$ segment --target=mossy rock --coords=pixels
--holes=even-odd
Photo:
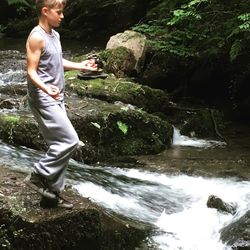
[[[88,199],[82,197],[72,189],[68,188],[63,193],[65,198],[75,205],[72,210],[67,210],[55,207],[47,208],[40,206],[41,202],[41,196],[28,188],[23,182],[25,175],[22,173],[8,169],[1,165],[0,168],[0,176],[3,183],[0,187],[0,249],[13,250],[40,249],[38,250],[67,249],[96,249],[103,250],[134,249],[142,240],[146,238],[152,228],[149,224],[122,218],[115,214],[107,213],[104,209],[93,203]]]
[[[11,114],[1,114],[0,117],[0,138],[5,141],[9,143],[14,144],[21,145],[36,149],[46,149],[46,145],[43,139],[38,130],[38,126],[34,119],[33,119],[31,115],[23,115],[15,114],[9,113]]]
[[[167,93],[162,90],[158,89],[154,89],[147,86],[135,83],[129,79],[124,78],[120,79],[110,76],[106,79],[83,80],[77,79],[77,71],[70,71],[65,73],[66,82],[70,89],[74,91],[81,97],[87,96],[114,103],[114,102],[118,101],[122,102],[126,104],[130,104],[142,109],[147,112],[151,113],[160,112],[164,113],[167,109],[169,105],[169,99]]]
[[[84,119],[81,117],[77,117],[73,118],[73,123],[81,139],[84,143],[90,145],[87,147],[83,147],[83,153],[85,160],[88,155],[91,158],[94,154],[100,159],[105,159],[108,155],[108,157],[145,154],[152,154],[159,153],[170,145],[173,131],[172,126],[165,121],[156,116],[151,115],[145,112],[138,110],[124,110],[118,106],[119,110],[114,110],[113,106],[107,106],[100,112],[98,112],[94,115],[87,115]],[[92,149],[90,152],[86,151]]]
[[[204,109],[202,110],[195,111],[189,112],[189,113],[185,122],[180,131],[183,135],[193,136],[201,138],[214,138],[219,136],[220,138],[220,131],[224,129],[225,125],[225,123],[224,118],[222,113],[218,111],[214,111],[209,109]]]
[[[118,77],[131,76],[136,75],[135,67],[136,63],[136,60],[133,54],[132,50],[129,49],[124,47],[118,47],[114,49],[107,49],[100,53],[101,58],[103,58],[105,62],[105,68],[108,73],[112,73],[116,76]]]
[[[145,154],[150,154],[159,153],[170,145],[172,140],[173,130],[172,126],[167,122],[154,115],[151,115],[139,109],[131,109],[126,105],[121,104],[117,105],[95,99],[84,98],[86,99],[82,99],[83,104],[77,109],[71,108],[75,106],[73,102],[68,102],[69,108],[69,116],[80,138],[86,146],[83,146],[81,151],[82,157],[85,161],[93,161],[93,159],[103,160],[108,157],[132,155]]]
[[[128,107],[123,105],[115,105],[103,101],[86,98],[78,101],[75,97],[67,101],[68,114],[78,134],[80,139],[84,144],[80,151],[79,149],[74,157],[78,160],[84,160],[88,162],[93,162],[115,156],[128,155],[149,154],[158,153],[163,150],[171,144],[173,130],[170,124],[156,116],[154,116],[140,110],[128,109]],[[43,139],[40,134],[35,120],[30,116],[8,114],[0,114],[0,136],[3,140],[13,144],[23,145],[32,148],[45,150],[46,146]]]

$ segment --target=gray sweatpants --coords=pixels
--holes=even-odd
[[[66,113],[65,107],[63,103],[59,104],[41,108],[30,105],[30,107],[38,123],[40,131],[42,134],[49,148],[46,154],[41,158],[39,162],[35,164],[35,172],[39,173],[48,180],[50,191],[60,192],[64,189],[65,175],[69,160],[79,143],[79,138]]]

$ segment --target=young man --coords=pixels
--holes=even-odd
[[[53,29],[59,26],[64,17],[63,12],[67,0],[36,0],[36,5],[38,13],[39,19],[38,25],[32,30],[27,40],[26,46],[27,54],[27,70],[28,92],[28,98],[30,107],[38,123],[41,132],[49,148],[46,154],[39,162],[35,164],[34,169],[30,176],[25,179],[26,184],[37,191],[45,198],[55,200],[59,207],[71,208],[74,206],[66,201],[60,196],[60,192],[64,189],[65,174],[68,162],[79,142],[78,136],[70,121],[67,116],[64,105],[64,69],[87,70],[97,71],[97,66],[93,60],[87,60],[80,63],[71,62],[62,58],[62,51],[59,34]]]

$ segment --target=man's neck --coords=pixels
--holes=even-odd
[[[41,20],[40,19],[38,24],[46,33],[51,34],[52,32],[52,28],[48,23]]]

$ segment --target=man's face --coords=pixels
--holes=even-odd
[[[65,7],[61,4],[58,4],[58,5],[52,8],[50,8],[44,7],[44,12],[47,18],[48,22],[51,27],[59,27],[61,23],[64,18],[63,12],[64,8]]]

